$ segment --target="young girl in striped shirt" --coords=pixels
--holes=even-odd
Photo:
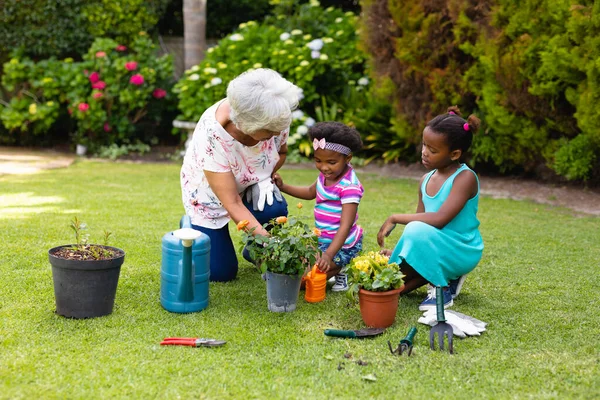
[[[362,141],[357,130],[337,122],[321,122],[312,126],[308,133],[313,145],[315,166],[320,172],[318,179],[309,187],[299,187],[285,184],[279,174],[273,174],[273,181],[281,191],[297,198],[308,200],[316,199],[314,211],[316,228],[320,230],[319,247],[322,253],[317,261],[318,268],[327,274],[328,278],[335,275],[336,282],[332,288],[333,291],[344,291],[348,289],[347,278],[344,272],[346,266],[362,249],[363,229],[357,224],[358,216],[358,206],[363,195],[364,190],[353,169],[350,164],[352,153],[362,148]]]

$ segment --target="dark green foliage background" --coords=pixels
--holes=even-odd
[[[458,103],[465,115],[476,113],[483,121],[482,130],[475,138],[472,150],[472,162],[480,167],[505,172],[533,172],[546,164],[568,179],[596,179],[600,177],[600,166],[596,155],[600,149],[600,134],[597,128],[600,121],[600,112],[597,106],[600,95],[600,66],[595,62],[600,54],[600,5],[592,1],[556,0],[463,0],[406,2],[394,0],[364,0],[362,4],[364,13],[366,47],[372,56],[381,84],[389,87],[387,94],[395,103],[397,125],[396,136],[418,146],[422,129],[429,119],[445,111],[448,106]]]

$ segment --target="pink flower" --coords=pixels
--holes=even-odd
[[[73,109],[71,107],[67,107],[69,108],[67,109],[70,116],[73,112]]]
[[[118,45],[115,49],[120,52],[128,50],[127,49],[127,47],[123,45]]]
[[[106,83],[103,81],[99,81],[97,82],[92,84],[92,88],[101,90],[105,88],[106,87]]]
[[[153,91],[152,95],[154,98],[159,99],[163,98],[165,97],[167,93],[164,89],[158,88],[157,88]]]
[[[92,84],[93,84],[99,81],[100,77],[98,72],[93,72],[89,75],[89,79]]]
[[[106,53],[103,51],[99,51],[94,55],[98,58],[101,58],[106,56]]]
[[[110,132],[112,129],[108,122],[105,122],[103,128],[105,132]]]
[[[78,107],[79,111],[84,112],[86,112],[89,108],[89,104],[85,103],[79,103]]]
[[[125,63],[125,68],[129,71],[133,71],[137,69],[137,62],[133,61],[132,61]]]
[[[93,95],[92,95],[94,99],[99,99],[103,97],[103,93],[101,92],[94,92]]]
[[[131,77],[129,82],[134,85],[139,86],[143,84],[144,82],[144,77],[140,74],[136,74]]]

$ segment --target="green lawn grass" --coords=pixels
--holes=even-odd
[[[265,284],[251,265],[242,260],[237,281],[210,284],[210,306],[200,313],[176,314],[165,311],[159,303],[161,236],[177,228],[182,212],[179,183],[179,166],[81,161],[66,169],[45,171],[35,175],[0,176],[0,398],[169,398],[451,398],[600,398],[600,299],[599,295],[600,219],[532,203],[482,197],[480,204],[481,231],[486,245],[480,265],[470,274],[453,308],[490,323],[484,335],[456,341],[454,355],[429,350],[429,328],[416,323],[421,314],[417,309],[425,294],[424,288],[401,299],[395,324],[379,337],[362,340],[325,338],[325,328],[357,329],[364,327],[357,306],[349,306],[344,294],[328,292],[325,302],[310,305],[301,298],[295,313],[270,313],[267,308]],[[68,225],[74,215],[87,222],[92,241],[100,242],[104,228],[113,232],[113,245],[126,250],[113,315],[87,320],[72,320],[55,315],[53,285],[47,249],[74,241]],[[411,212],[416,208],[417,182],[360,174],[366,192],[359,209],[360,222],[365,229],[365,250],[377,250],[375,234],[389,212]],[[168,336],[209,337],[228,341],[223,348],[160,347],[159,342]],[[412,357],[391,356],[387,348],[388,339],[396,345],[412,325],[419,325]],[[281,173],[289,183],[308,184],[316,178],[316,170],[285,170]],[[311,219],[313,202],[304,202],[303,215]],[[402,233],[400,227],[387,239],[392,246]],[[287,197],[292,207],[298,201]],[[363,379],[371,374],[377,381]]]

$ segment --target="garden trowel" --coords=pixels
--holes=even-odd
[[[383,328],[366,328],[359,330],[344,330],[328,329],[324,330],[324,334],[327,336],[347,338],[356,338],[371,337],[376,336],[381,334],[386,330]]]

